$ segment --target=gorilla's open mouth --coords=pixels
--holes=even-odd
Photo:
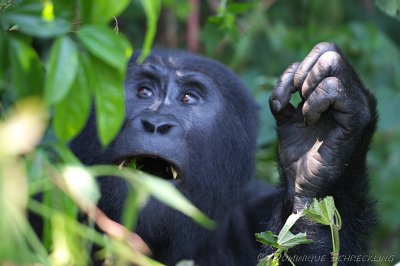
[[[179,169],[172,163],[160,157],[150,156],[133,156],[135,157],[126,158],[119,161],[118,165],[120,168],[125,167],[133,168],[164,179],[169,180],[173,180],[181,178],[179,174]]]

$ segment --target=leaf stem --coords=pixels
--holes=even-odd
[[[330,224],[332,239],[332,244],[333,250],[331,254],[332,258],[332,264],[333,266],[337,266],[338,264],[339,253],[340,249],[340,245],[339,230],[341,229],[342,223],[340,215],[337,209],[335,207],[335,213],[332,220]]]

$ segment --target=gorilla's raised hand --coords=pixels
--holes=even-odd
[[[279,158],[281,170],[288,183],[289,191],[294,196],[294,202],[298,204],[313,197],[321,197],[331,193],[331,189],[340,178],[347,178],[344,174],[352,163],[354,155],[368,145],[362,143],[368,127],[375,118],[375,103],[370,93],[366,90],[354,71],[344,58],[341,52],[333,43],[321,43],[316,45],[302,63],[292,64],[282,75],[273,90],[270,100],[270,108],[276,119],[279,141]],[[300,92],[302,101],[296,108],[290,103],[291,93]]]

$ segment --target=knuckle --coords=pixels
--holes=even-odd
[[[335,51],[328,51],[321,55],[321,56],[318,62],[319,63],[319,67],[325,68],[329,68],[333,70],[336,70],[339,65],[341,64],[342,60],[341,55]]]
[[[337,45],[331,42],[320,42],[322,43],[319,43],[313,48],[321,51],[337,51],[339,50]]]
[[[328,94],[333,95],[331,96],[336,96],[341,92],[342,88],[340,80],[336,77],[329,77],[325,79],[321,89]]]

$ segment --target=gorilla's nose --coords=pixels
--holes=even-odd
[[[155,133],[163,135],[170,133],[173,128],[177,126],[176,122],[171,121],[173,120],[167,116],[152,116],[154,117],[150,117],[142,118],[140,119],[143,130],[148,133]]]

